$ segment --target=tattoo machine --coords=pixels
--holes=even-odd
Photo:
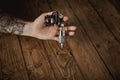
[[[51,14],[53,15],[49,15],[45,16],[45,25],[48,26],[53,26],[57,25],[58,26],[60,30],[59,31],[59,42],[62,49],[65,42],[65,33],[64,26],[63,21],[64,23],[63,19],[63,16],[60,12],[56,11]]]

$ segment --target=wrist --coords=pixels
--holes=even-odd
[[[31,30],[30,26],[31,28],[31,23],[33,22],[26,22],[26,23],[23,30],[23,34],[21,35],[26,36],[31,36],[30,32]]]

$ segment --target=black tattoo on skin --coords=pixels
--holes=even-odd
[[[0,32],[6,33],[17,34],[19,35],[23,33],[23,28],[24,30],[25,23],[14,18],[10,16],[9,16],[1,11],[0,12]]]

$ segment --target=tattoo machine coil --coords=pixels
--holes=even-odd
[[[53,15],[49,15],[45,16],[45,25],[48,26],[53,26],[57,25],[58,26],[60,30],[59,31],[59,42],[62,49],[63,47],[64,42],[65,44],[65,33],[64,26],[63,21],[64,23],[63,18],[63,16],[60,12],[56,11],[51,14]]]

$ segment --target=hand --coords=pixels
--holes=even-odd
[[[44,23],[45,23],[45,16],[48,15],[52,15],[53,12],[48,12],[50,13],[44,13],[40,15],[36,20],[35,18],[35,21],[30,24],[30,28],[29,31],[30,29],[29,35],[36,38],[46,40],[54,40],[58,41],[58,35],[59,27],[58,26],[54,26],[46,27]],[[75,34],[76,26],[65,26],[65,31],[69,31],[68,35],[69,33],[69,36],[73,36]],[[68,19],[68,17],[64,16],[63,20],[66,22]]]

